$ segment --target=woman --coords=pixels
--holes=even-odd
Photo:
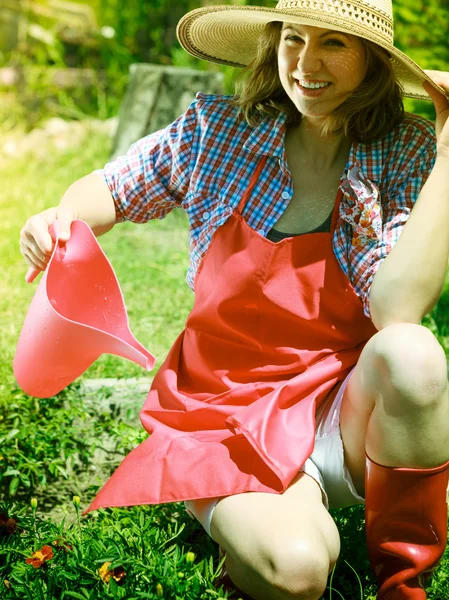
[[[420,322],[441,294],[449,253],[449,146],[448,103],[441,86],[449,90],[449,74],[425,72],[392,45],[392,9],[387,1],[360,0],[352,9],[337,0],[283,0],[273,9],[254,7],[208,7],[187,13],[178,26],[179,40],[187,51],[206,60],[249,67],[242,92],[234,97],[198,95],[187,111],[172,125],[133,144],[127,155],[72,185],[59,205],[29,219],[21,233],[21,250],[30,265],[44,270],[51,246],[47,228],[57,216],[68,240],[71,220],[83,218],[99,236],[124,219],[144,222],[182,206],[188,214],[191,234],[191,267],[186,277],[196,296],[188,321],[154,380],[140,418],[151,436],[127,457],[88,508],[182,501],[226,553],[226,568],[234,585],[254,599],[320,599],[340,550],[339,534],[327,508],[366,502],[367,543],[381,599],[425,598],[424,583],[445,549],[447,524],[446,492],[449,469],[449,404],[445,354],[436,339]],[[434,100],[438,116],[436,152],[434,129],[429,121],[403,112],[401,86],[406,95]]]

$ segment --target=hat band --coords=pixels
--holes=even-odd
[[[303,11],[319,11],[322,19],[322,13],[327,13],[333,17],[332,22],[341,21],[341,25],[347,28],[353,23],[354,25],[372,30],[381,35],[388,43],[393,44],[394,40],[393,20],[389,14],[368,4],[363,0],[280,0],[276,6],[275,10],[291,12],[292,15],[303,16],[307,16]],[[356,27],[353,34],[357,35]]]

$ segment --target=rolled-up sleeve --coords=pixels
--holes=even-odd
[[[196,123],[196,107],[197,101],[195,98],[186,112],[170,125],[133,143],[126,154],[105,165],[104,169],[95,171],[99,176],[103,176],[113,196],[116,212],[116,222],[130,221],[138,223],[143,223],[156,218],[162,219],[172,210],[180,206],[189,186],[189,176],[192,147]]]
[[[370,240],[365,247],[352,246],[350,260],[353,284],[363,303],[364,314],[371,319],[370,306],[370,293],[373,280],[380,266],[397,242],[411,213],[413,207],[435,163],[436,155],[436,140],[434,130],[429,127],[422,129],[421,133],[413,135],[413,139],[405,134],[403,141],[408,140],[403,149],[401,164],[389,168],[390,179],[382,194],[382,232],[379,240]]]

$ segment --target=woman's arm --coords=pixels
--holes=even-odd
[[[80,179],[70,186],[64,194],[60,202],[58,209],[65,209],[72,212],[74,219],[81,219],[89,224],[95,235],[99,236],[107,232],[113,228],[116,220],[116,214],[114,202],[110,191],[103,178],[94,173],[92,173]]]
[[[69,240],[71,223],[75,219],[81,219],[88,223],[97,237],[105,233],[117,223],[127,220],[139,223],[144,223],[155,218],[162,218],[176,207],[181,206],[189,185],[189,165],[193,135],[196,125],[198,99],[194,99],[186,112],[170,125],[135,142],[124,156],[118,157],[98,172],[93,172],[72,184],[64,194],[58,207],[50,208],[29,218],[21,231],[20,240],[21,252],[31,268],[25,279],[31,283],[38,272],[45,269],[52,253],[53,242],[48,229],[58,219],[60,240],[65,241]]]
[[[449,100],[439,93],[431,86],[426,84],[425,88],[432,97],[436,108],[437,157],[434,167],[422,189],[398,241],[380,266],[373,280],[370,293],[370,307],[371,317],[375,327],[379,330],[391,324],[401,322],[420,323],[422,319],[436,304],[443,290],[449,256]],[[449,90],[449,73],[428,72],[438,84]]]

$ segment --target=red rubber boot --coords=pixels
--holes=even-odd
[[[446,546],[448,517],[447,490],[449,479],[449,462],[431,469],[393,468],[377,464],[367,456],[365,486],[366,507],[365,512],[367,545],[371,565],[379,584],[378,600],[425,600],[427,597],[424,586],[443,554]]]

